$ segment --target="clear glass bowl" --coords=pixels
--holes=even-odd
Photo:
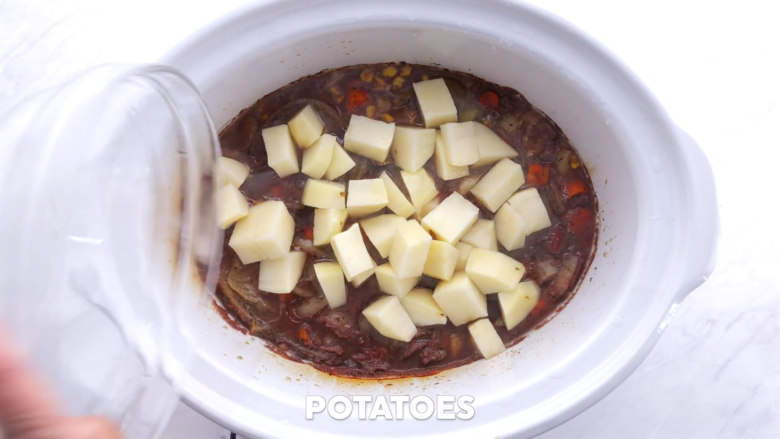
[[[127,438],[156,438],[177,402],[177,377],[186,366],[189,346],[180,327],[186,306],[203,306],[215,283],[222,236],[215,223],[214,193],[219,184],[214,169],[220,150],[213,124],[196,88],[176,70],[158,66],[107,65],[92,69],[64,85],[50,89],[12,106],[0,119],[0,286],[0,320],[26,350],[38,369],[56,389],[70,414],[104,414],[119,424]],[[202,278],[203,292],[201,301],[182,300],[182,294],[192,294],[192,277]]]

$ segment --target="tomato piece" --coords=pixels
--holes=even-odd
[[[299,330],[298,336],[302,343],[307,346],[311,346],[312,343],[309,335],[306,330],[306,326],[302,326]]]
[[[544,242],[545,248],[552,253],[560,253],[563,243],[564,243],[567,231],[563,225],[559,224],[560,225],[555,226],[549,236]]]
[[[293,300],[294,296],[292,293],[289,293],[285,294],[278,294],[280,302],[285,303],[287,303]]]
[[[549,180],[550,164],[548,163],[543,164],[537,163],[531,163],[528,168],[528,177],[526,183],[530,185],[543,186],[547,184]]]
[[[584,182],[578,179],[572,179],[567,181],[564,187],[563,194],[567,200],[572,198],[577,195],[588,192],[586,186]]]
[[[348,109],[351,110],[362,104],[368,100],[368,95],[365,91],[358,89],[352,89],[348,92],[348,96],[347,105]]]
[[[272,186],[270,189],[270,194],[275,197],[281,197],[282,193],[282,188],[279,186]]]
[[[313,228],[309,227],[307,228],[305,228],[304,231],[306,238],[310,240],[313,240],[314,237]]]
[[[587,208],[574,208],[563,216],[563,221],[569,231],[575,234],[580,238],[580,241],[584,246],[589,244],[593,234],[595,224],[595,220],[593,211]]]
[[[544,313],[545,310],[547,306],[547,304],[545,300],[540,298],[535,307],[529,313],[532,317],[537,318]]]
[[[499,97],[495,92],[491,91],[487,91],[480,94],[479,101],[482,106],[487,109],[493,109],[498,107],[499,101]]]

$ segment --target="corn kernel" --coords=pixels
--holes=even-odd
[[[367,69],[362,72],[360,76],[363,81],[366,82],[370,82],[373,80],[374,76],[374,72],[370,70]]]
[[[399,76],[393,80],[393,87],[395,88],[399,88],[403,85],[404,81],[404,78]]]
[[[401,69],[401,76],[406,77],[410,75],[412,70],[412,67],[409,65],[403,65]]]
[[[580,167],[581,163],[577,155],[572,155],[570,159],[570,165],[572,169],[577,169]]]
[[[372,105],[366,108],[366,116],[370,118],[373,118],[376,113],[376,107]]]
[[[387,123],[391,123],[394,122],[394,118],[390,115],[385,113],[385,114],[382,115],[382,117]]]
[[[425,81],[431,80],[430,79],[430,78],[428,74],[423,74],[422,76],[422,80]]]
[[[334,86],[330,88],[330,91],[333,97],[333,98],[336,103],[341,103],[344,99],[344,97],[340,90]]]
[[[397,73],[398,71],[396,67],[392,66],[388,66],[383,70],[382,74],[386,77],[390,78],[394,77]]]

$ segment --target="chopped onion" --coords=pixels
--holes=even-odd
[[[260,292],[258,287],[259,279],[259,263],[244,265],[238,262],[238,265],[234,266],[228,273],[227,278],[227,285],[233,290],[244,300],[252,304],[257,303],[260,299]]]
[[[300,318],[307,318],[311,317],[316,314],[327,306],[327,301],[324,296],[317,296],[305,300],[298,305],[294,310],[296,316]]]

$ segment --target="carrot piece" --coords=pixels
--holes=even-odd
[[[563,221],[569,231],[577,235],[583,245],[587,245],[591,241],[595,225],[595,220],[593,211],[586,208],[574,208],[563,216]]]
[[[312,240],[313,240],[314,236],[313,229],[314,228],[308,227],[304,229],[304,232],[307,239]]]
[[[491,91],[487,91],[480,94],[479,101],[482,106],[487,109],[490,109],[498,107],[499,101],[499,97],[495,92]]]
[[[560,252],[566,236],[567,231],[566,228],[559,224],[555,226],[549,236],[544,242],[544,247],[549,251],[556,254]]]
[[[544,311],[547,306],[546,301],[543,299],[539,299],[535,307],[530,311],[530,315],[535,318],[539,317]]]
[[[368,96],[366,92],[362,90],[358,89],[351,89],[348,93],[348,99],[347,104],[349,109],[351,110],[355,108],[368,100]]]
[[[550,165],[549,163],[539,164],[541,163],[530,163],[528,170],[528,177],[526,183],[530,185],[543,186],[547,184],[549,179]]]
[[[579,194],[588,192],[584,182],[578,179],[572,179],[567,181],[564,188],[563,193],[566,199],[570,199]]]
[[[282,188],[278,186],[273,186],[270,188],[270,192],[272,196],[276,197],[280,197],[282,194]]]
[[[294,297],[295,296],[291,293],[287,293],[289,294],[280,294],[279,297],[280,302],[285,303],[287,303],[291,301]]]
[[[307,346],[311,346],[311,340],[309,335],[306,331],[306,327],[301,327],[298,334],[300,339],[303,344]]]

